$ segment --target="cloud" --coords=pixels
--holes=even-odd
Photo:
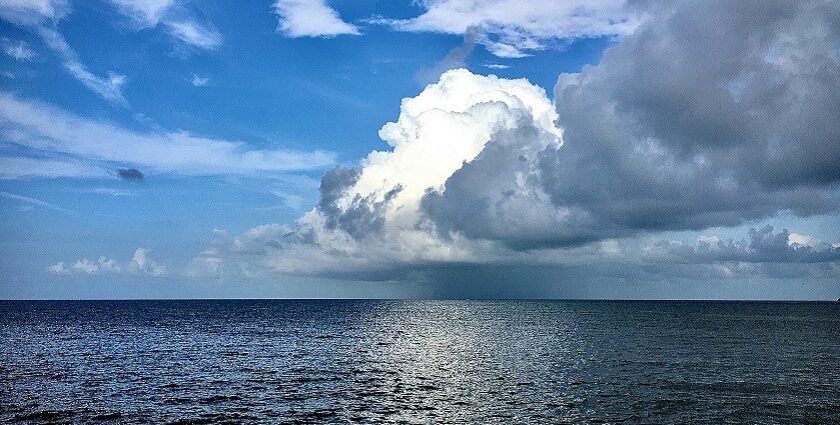
[[[790,233],[788,236],[788,241],[787,241],[790,246],[794,246],[798,245],[801,246],[805,246],[814,248],[820,245],[820,241],[812,236],[795,233]]]
[[[430,191],[421,204],[438,231],[501,243],[515,250],[571,247],[613,238],[634,237],[644,232],[697,230],[715,226],[736,226],[791,210],[795,215],[836,214],[840,205],[840,121],[828,118],[840,110],[840,61],[832,54],[840,35],[835,23],[840,15],[835,4],[818,2],[775,6],[757,14],[731,5],[686,3],[648,13],[647,22],[606,52],[597,66],[584,67],[581,73],[561,75],[555,88],[557,121],[564,134],[564,144],[542,144],[528,122],[498,132],[480,153],[447,178],[443,190]],[[752,45],[734,41],[756,37]]]
[[[111,0],[111,3],[125,16],[130,18],[137,24],[143,27],[153,27],[159,24],[163,20],[165,16],[176,4],[176,0]]]
[[[392,148],[387,151],[373,151],[358,168],[340,166],[326,173],[321,182],[319,204],[291,226],[275,224],[256,227],[232,240],[214,245],[215,258],[225,258],[234,261],[256,261],[260,268],[286,273],[338,273],[393,269],[397,266],[446,262],[483,262],[497,259],[510,251],[500,245],[468,238],[462,233],[438,230],[423,208],[424,198],[444,190],[449,177],[482,154],[490,145],[517,143],[518,137],[527,137],[531,145],[517,150],[515,158],[535,155],[540,149],[561,144],[562,134],[553,124],[556,114],[544,90],[524,80],[511,80],[476,75],[462,69],[445,72],[438,83],[427,86],[417,97],[403,99],[399,119],[382,127],[380,137]]]
[[[69,45],[64,38],[56,29],[48,27],[42,27],[37,31],[48,46],[61,55],[65,67],[72,76],[82,83],[85,87],[98,94],[105,99],[121,105],[126,106],[127,102],[123,96],[122,91],[122,86],[126,83],[126,78],[124,75],[108,72],[107,77],[100,77],[90,72],[87,68],[80,60],[76,52]]]
[[[110,174],[104,169],[77,161],[44,159],[21,157],[0,157],[0,179],[39,178],[74,177],[89,177],[98,178],[106,177]]]
[[[628,267],[665,278],[722,279],[765,277],[777,279],[840,278],[840,248],[826,243],[816,243],[811,246],[791,241],[798,238],[785,229],[775,234],[772,226],[766,225],[760,228],[749,228],[746,239],[722,238],[715,236],[700,236],[693,242],[666,240],[652,240],[641,248],[639,257],[629,262]]]
[[[60,207],[50,203],[44,201],[29,197],[14,194],[3,191],[0,191],[0,197],[10,199],[29,204],[39,206],[58,211],[65,212],[71,212],[68,210]]]
[[[71,156],[85,165],[62,161],[63,169],[50,169],[57,160],[50,159],[41,161],[29,158],[2,158],[0,163],[10,162],[16,167],[13,172],[0,174],[8,178],[23,176],[56,176],[63,170],[71,177],[96,174],[95,168],[114,169],[110,163],[129,164],[158,172],[169,172],[184,175],[221,175],[225,174],[248,175],[259,173],[277,173],[298,170],[316,169],[335,163],[335,154],[323,151],[303,152],[274,149],[254,149],[242,142],[227,141],[196,136],[186,131],[158,131],[146,133],[127,130],[108,123],[86,119],[42,103],[25,100],[0,92],[0,139],[31,150],[42,158],[46,153],[55,156]]]
[[[137,248],[131,260],[128,264],[128,268],[130,271],[134,271],[156,277],[161,277],[166,275],[166,268],[152,259],[147,249],[143,248]]]
[[[190,14],[185,2],[173,0],[110,0],[121,14],[131,19],[135,26],[139,29],[163,26],[172,37],[188,45],[208,50],[218,48],[222,43],[222,38],[218,31],[208,23],[200,23]]]
[[[831,2],[778,3],[770,7],[742,8],[726,2],[679,2],[670,7],[651,11],[648,21],[605,53],[597,66],[585,67],[581,73],[560,75],[555,91],[559,125],[564,129],[565,145],[541,154],[538,169],[543,188],[557,209],[566,209],[575,223],[573,237],[556,243],[636,234],[641,231],[696,230],[714,226],[734,226],[789,210],[800,216],[837,212],[840,201],[840,121],[828,118],[840,110],[840,63],[831,52],[840,40],[840,31],[835,24],[840,14],[839,6]]]
[[[475,28],[477,41],[497,56],[511,58],[527,56],[529,51],[544,49],[560,40],[576,38],[599,37],[629,34],[640,22],[639,14],[621,0],[577,1],[551,2],[535,0],[422,0],[417,2],[424,11],[421,15],[408,19],[373,19],[372,22],[386,24],[397,30],[417,32],[434,32],[450,34],[465,34]]]
[[[42,24],[45,21],[57,21],[61,19],[69,13],[69,7],[66,1],[62,0],[0,0],[0,18],[17,25],[25,26]]]
[[[172,22],[167,22],[166,25],[172,35],[186,44],[205,49],[214,49],[221,45],[222,41],[221,36],[214,30],[205,27],[193,21],[174,21]]]
[[[134,191],[119,189],[101,187],[99,188],[93,188],[89,189],[81,190],[81,192],[102,195],[106,195],[114,197],[130,197],[135,195]]]
[[[36,55],[35,51],[30,47],[29,43],[22,40],[13,40],[3,37],[2,40],[2,46],[4,53],[18,61],[32,61]]]
[[[340,35],[356,35],[360,34],[357,27],[342,20],[336,11],[328,6],[325,0],[278,0],[273,4],[274,12],[279,16],[278,31],[288,37],[334,37]]]
[[[607,277],[645,279],[737,276],[837,276],[836,250],[813,246],[787,232],[775,233],[769,227],[750,230],[748,242],[715,242],[707,253],[698,246],[667,249],[661,257],[642,255],[639,239],[667,231],[680,232],[753,224],[783,213],[803,217],[819,214],[837,215],[840,205],[840,121],[833,118],[840,110],[840,63],[834,52],[840,40],[840,6],[833,2],[795,2],[749,7],[722,2],[681,2],[640,12],[647,17],[635,30],[606,51],[598,64],[558,77],[554,102],[529,81],[477,76],[465,70],[447,71],[415,97],[402,100],[400,118],[378,132],[390,149],[371,152],[357,168],[336,168],[323,176],[320,203],[290,226],[259,227],[234,239],[217,257],[245,261],[274,272],[412,279],[413,273],[465,265],[545,266],[565,270],[587,270]]]
[[[193,76],[191,81],[193,86],[198,87],[205,87],[209,85],[210,83],[210,78],[208,77],[203,77],[196,74],[191,75]]]
[[[645,247],[641,253],[647,261],[677,263],[721,263],[728,262],[751,263],[823,263],[840,261],[840,249],[828,244],[820,244],[810,238],[811,244],[798,244],[796,233],[791,233],[786,229],[774,234],[771,224],[760,228],[750,228],[748,232],[749,240],[728,238],[724,239],[717,237],[700,237],[694,244],[676,241],[660,240]]]
[[[508,69],[511,67],[508,65],[492,63],[488,63],[488,64],[481,65],[487,68],[494,69]]]
[[[139,275],[157,277],[165,277],[167,273],[166,267],[154,260],[150,255],[148,250],[144,248],[137,248],[130,260],[123,262],[116,261],[105,256],[100,256],[95,262],[86,258],[75,261],[68,267],[65,262],[61,261],[44,269],[49,273],[56,275],[89,275],[112,274]]]
[[[417,80],[424,85],[435,82],[439,79],[440,75],[447,70],[465,67],[465,60],[471,54],[475,47],[478,32],[478,28],[470,28],[465,32],[463,44],[451,50],[445,57],[430,68],[421,69],[417,76]]]
[[[142,181],[144,178],[144,174],[140,171],[134,168],[117,168],[117,174],[120,179],[128,181]]]
[[[185,271],[186,276],[194,278],[220,278],[223,273],[223,259],[217,257],[209,256],[200,256],[193,258],[186,268]]]
[[[71,275],[70,271],[66,267],[64,262],[59,262],[51,266],[46,267],[46,271],[51,274],[58,275]]]
[[[30,30],[42,38],[46,45],[60,56],[67,71],[89,89],[109,101],[125,106],[127,103],[122,94],[121,89],[126,80],[125,76],[111,72],[105,77],[101,77],[94,74],[82,63],[77,54],[70,46],[58,30],[58,22],[68,14],[70,10],[66,2],[61,0],[3,0],[0,4],[0,18],[13,24]]]

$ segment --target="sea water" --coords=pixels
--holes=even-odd
[[[0,301],[0,422],[137,423],[639,423],[840,423],[840,302],[479,301],[269,300],[201,300],[189,301]]]

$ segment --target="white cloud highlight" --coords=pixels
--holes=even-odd
[[[334,37],[340,35],[356,35],[360,34],[357,27],[342,20],[339,16],[338,12],[328,6],[324,0],[278,0],[273,4],[274,11],[278,16],[278,32],[288,37]]]
[[[161,277],[166,275],[166,268],[152,259],[147,249],[143,248],[137,248],[131,260],[128,264],[129,270],[135,270],[140,273],[147,274],[152,276]]]
[[[422,200],[430,192],[443,191],[448,178],[467,163],[472,161],[490,144],[516,143],[509,132],[525,126],[529,131],[515,135],[533,145],[519,149],[519,156],[529,157],[547,146],[560,146],[563,132],[552,124],[557,116],[544,90],[524,80],[511,80],[475,75],[464,69],[445,72],[438,83],[430,85],[416,97],[403,99],[398,120],[384,125],[378,134],[390,146],[390,150],[371,152],[358,170],[339,168],[330,172],[322,181],[320,206],[305,214],[292,226],[275,224],[256,227],[235,238],[220,238],[214,245],[213,258],[237,261],[256,261],[259,268],[285,273],[339,273],[385,269],[401,264],[416,264],[442,262],[485,262],[516,254],[493,242],[468,239],[457,233],[441,235],[421,211]],[[209,266],[206,254],[196,259],[194,266]]]
[[[809,235],[805,235],[797,233],[790,233],[788,236],[788,245],[792,246],[794,245],[805,246],[814,248],[821,244],[819,240]]]

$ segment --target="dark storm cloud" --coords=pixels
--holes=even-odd
[[[777,278],[800,285],[809,278],[835,282],[840,270],[840,250],[814,239],[758,226],[739,239],[701,237],[697,242],[649,241],[663,238],[663,231],[683,231],[752,224],[774,216],[827,214],[836,221],[840,200],[840,61],[840,4],[825,2],[720,2],[651,3],[645,23],[605,52],[599,64],[559,78],[555,91],[556,123],[563,137],[552,126],[551,104],[542,95],[516,93],[535,88],[523,80],[499,82],[458,70],[447,74],[429,93],[403,101],[400,121],[382,128],[394,151],[372,154],[360,168],[337,167],[323,176],[318,206],[290,226],[260,226],[233,240],[228,250],[238,260],[257,254],[253,263],[272,272],[354,280],[410,281],[424,287],[432,296],[584,296],[645,298],[679,281],[683,292],[691,283],[727,280],[751,284],[755,278]],[[479,141],[489,140],[474,157],[458,160],[431,182],[415,178],[463,141],[447,135],[460,125]],[[465,111],[453,107],[464,94],[483,99]],[[715,290],[695,289],[683,293],[717,297]],[[638,282],[654,285],[647,295],[636,291]],[[614,285],[626,283],[621,294],[611,292]],[[588,294],[586,288],[610,288]]]
[[[361,169],[341,166],[338,166],[333,169],[326,172],[322,178],[320,185],[320,197],[318,207],[327,218],[329,223],[334,227],[337,219],[341,212],[340,208],[335,203],[341,198],[346,190],[354,185],[358,180],[361,173]]]
[[[447,180],[443,192],[431,191],[422,199],[421,210],[435,222],[440,233],[444,236],[455,230],[471,239],[485,239],[501,241],[514,248],[531,248],[552,245],[562,240],[569,244],[579,244],[594,241],[592,236],[579,234],[576,229],[589,224],[564,221],[559,218],[557,208],[550,203],[547,196],[539,193],[541,183],[539,177],[536,159],[545,144],[537,127],[523,116],[512,128],[498,130],[493,135],[490,142],[474,160],[466,163]]]
[[[698,229],[716,225],[733,225],[788,209],[804,215],[836,211],[838,206],[837,185],[840,181],[840,120],[835,119],[840,113],[840,63],[835,53],[840,37],[838,2],[728,2],[681,3],[672,11],[661,11],[649,23],[605,53],[599,66],[586,69],[578,76],[561,76],[555,91],[560,126],[565,129],[566,146],[545,153],[541,165],[546,189],[557,206],[574,206],[597,218],[597,223],[608,223],[631,229]]]
[[[383,200],[377,200],[375,194],[364,197],[357,195],[350,201],[350,205],[343,208],[338,208],[337,203],[351,186],[357,182],[361,173],[360,169],[339,166],[327,172],[322,179],[320,190],[321,194],[318,207],[326,220],[326,228],[331,229],[339,228],[358,239],[379,234],[384,226],[384,211],[388,204],[403,189],[399,184],[383,195]]]
[[[134,168],[118,168],[117,173],[118,177],[124,180],[129,181],[142,181],[144,178],[144,174],[140,171]]]
[[[580,74],[561,75],[555,89],[558,126],[564,129],[564,144],[523,159],[516,150],[529,145],[527,133],[520,146],[507,146],[504,137],[495,137],[479,156],[450,177],[442,194],[430,194],[424,202],[425,211],[444,231],[458,230],[471,237],[499,240],[516,249],[575,245],[600,239],[633,235],[643,231],[704,229],[713,226],[733,226],[788,210],[803,216],[836,212],[840,206],[840,57],[840,3],[823,1],[740,2],[714,1],[650,4],[647,22],[612,48],[607,49],[598,65],[585,67]],[[550,199],[551,209],[543,208],[543,197]]]
[[[840,261],[840,248],[829,246],[818,247],[794,243],[790,243],[790,232],[786,229],[774,234],[772,226],[768,225],[759,229],[750,228],[748,234],[748,240],[737,240],[732,238],[722,239],[710,239],[700,240],[693,244],[678,243],[667,241],[659,241],[648,250],[652,253],[646,257],[648,261],[657,262],[682,263],[704,263],[727,262],[762,263],[823,263]]]

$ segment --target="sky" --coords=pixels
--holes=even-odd
[[[0,0],[0,299],[201,298],[588,298],[633,299],[837,299],[840,289],[840,4],[832,1],[715,1],[515,0],[280,0],[257,2],[162,0]]]

